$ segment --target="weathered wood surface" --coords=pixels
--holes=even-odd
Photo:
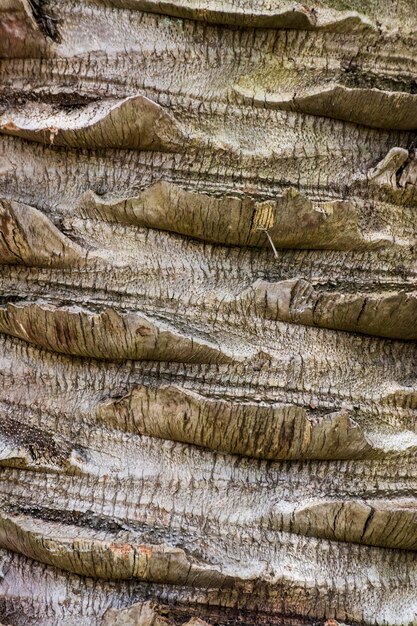
[[[417,67],[417,7],[415,1],[345,3],[321,0],[310,7],[277,0],[0,0],[0,548],[0,620],[13,626],[226,626],[334,624],[401,626],[417,623],[417,287]]]

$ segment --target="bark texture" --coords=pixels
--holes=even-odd
[[[417,159],[417,6],[415,0],[364,1],[320,0],[312,6],[265,0],[0,0],[0,621],[13,626],[291,626],[335,624],[390,626],[417,625]]]

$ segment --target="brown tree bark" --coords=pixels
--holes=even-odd
[[[417,162],[415,158],[417,119],[417,8],[415,0],[365,1],[320,0],[313,5],[267,0],[0,0],[0,622],[14,626],[149,626],[357,624],[395,626],[417,624],[417,347]]]

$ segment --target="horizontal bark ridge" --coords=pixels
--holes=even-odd
[[[279,1],[100,0],[0,1],[0,480],[0,621],[18,626],[119,626],[306,625],[338,623],[401,626],[416,622],[417,476],[417,281],[416,39],[412,2],[397,0],[392,8],[365,1],[358,13],[337,0],[319,1],[314,7]]]

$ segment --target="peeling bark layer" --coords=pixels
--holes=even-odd
[[[415,157],[417,121],[416,6],[407,0],[392,3],[321,1],[309,6],[274,0],[162,0],[2,0],[0,14],[0,621],[13,626],[226,626],[335,624],[400,626],[417,623],[417,347],[417,161]]]

